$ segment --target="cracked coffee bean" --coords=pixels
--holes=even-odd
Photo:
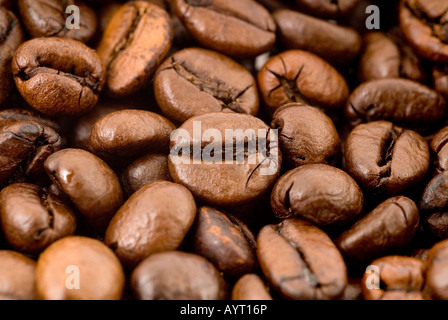
[[[409,244],[419,229],[420,224],[419,211],[414,201],[409,198],[402,196],[397,196],[385,200],[369,213],[364,216],[353,225],[341,234],[335,241],[336,244],[347,262],[355,264],[364,263],[368,263],[375,259],[385,255],[395,253]]]
[[[25,253],[32,254],[36,254],[42,251],[49,245],[55,241],[63,237],[74,234],[76,229],[76,220],[75,215],[69,204],[64,202],[53,194],[49,194],[43,189],[36,185],[25,183],[16,183],[3,188],[0,194],[0,220],[4,236],[10,245],[16,250]]]
[[[107,78],[107,88],[110,95],[117,97],[129,96],[142,88],[151,77],[159,65],[165,58],[170,50],[173,39],[173,26],[170,17],[166,11],[157,6],[144,1],[130,1],[122,6],[112,17],[104,33],[101,41],[97,49],[98,54],[106,68]]]
[[[27,32],[34,38],[43,37],[56,37],[71,38],[86,43],[94,36],[97,28],[97,17],[94,10],[82,1],[76,0],[18,0],[17,2],[22,22],[26,28]],[[67,20],[73,12],[66,13],[67,8],[74,5],[78,7],[80,19],[79,28],[68,29],[66,23]]]
[[[294,102],[330,110],[343,107],[349,94],[349,89],[345,80],[337,70],[325,61],[314,54],[299,50],[289,50],[272,57],[265,64],[258,74],[258,83],[261,94],[270,111],[273,112],[282,105]]]
[[[346,173],[340,169],[324,164],[307,164],[291,170],[279,178],[274,186],[271,195],[271,205],[274,215],[278,218],[282,219],[294,217],[301,217],[306,219],[320,227],[343,226],[358,218],[361,213],[363,205],[363,195],[360,188],[352,178]]]
[[[256,274],[250,273],[246,273],[234,284],[231,295],[231,300],[273,300],[270,294],[269,289],[261,278]]]
[[[429,251],[427,260],[426,281],[429,292],[434,299],[447,300],[448,298],[448,277],[447,270],[446,266],[448,262],[448,240],[444,240],[434,245]]]
[[[350,175],[369,193],[387,195],[396,195],[409,190],[416,186],[425,176],[430,166],[430,157],[428,145],[425,139],[416,132],[399,127],[390,122],[384,121],[376,121],[356,126],[348,135],[345,145],[345,165]]]
[[[157,102],[166,116],[176,122],[182,123],[193,116],[209,112],[228,112],[245,113],[257,116],[259,105],[257,87],[254,77],[247,70],[231,59],[221,54],[212,51],[199,48],[187,48],[177,52],[166,60],[159,68],[154,79],[154,89]]]
[[[295,0],[298,10],[301,11],[324,18],[333,19],[340,18],[349,14],[352,10],[360,1],[358,0]]]
[[[347,270],[342,256],[327,234],[309,222],[295,218],[286,220],[275,225],[267,225],[260,230],[257,239],[257,254],[264,275],[269,282],[271,287],[282,297],[286,299],[305,300],[311,300],[315,299],[322,300],[337,299],[342,295],[347,283]]]
[[[70,39],[53,37],[49,38],[37,38],[26,42],[20,46],[13,57],[12,70],[18,90],[31,107],[44,114],[51,116],[76,116],[86,112],[95,106],[105,81],[103,66],[96,52],[80,42]]]
[[[204,46],[229,56],[241,58],[254,57],[270,50],[274,45],[276,38],[276,25],[271,15],[263,6],[252,0],[174,0],[173,4],[177,15],[187,29],[196,39],[200,43]]]

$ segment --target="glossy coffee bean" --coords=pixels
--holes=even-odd
[[[105,78],[103,66],[96,52],[80,42],[70,39],[52,37],[50,38],[37,38],[26,42],[20,46],[13,57],[12,70],[18,90],[31,107],[42,113],[52,116],[75,116],[86,112],[94,107],[97,102],[99,94],[104,86]]]
[[[12,74],[11,64],[12,58],[16,50],[25,40],[25,35],[20,23],[15,14],[4,7],[0,7],[0,79],[3,79],[0,83],[0,104],[1,106],[10,95],[14,88],[14,80]]]
[[[363,195],[360,188],[352,178],[346,173],[340,169],[324,164],[308,164],[289,171],[280,178],[275,184],[271,194],[271,205],[274,215],[278,218],[283,219],[293,217],[301,217],[306,219],[320,227],[343,226],[358,218],[361,213],[363,205]]]
[[[273,19],[269,13],[263,6],[252,0],[174,0],[173,3],[177,15],[189,32],[195,37],[198,42],[204,46],[227,55],[240,58],[247,57],[254,57],[262,53],[269,51],[275,42],[276,25]]]
[[[7,250],[0,250],[0,300],[33,300],[37,299],[35,271],[36,267],[35,261],[18,252]]]
[[[409,198],[402,196],[397,196],[385,200],[369,213],[364,216],[348,229],[341,234],[335,241],[342,254],[346,260],[351,263],[368,263],[377,258],[385,255],[397,252],[409,244],[419,229],[420,218],[418,209],[415,203]]]
[[[247,273],[254,272],[257,266],[256,249],[256,241],[254,235],[243,222],[236,218],[231,216],[227,216],[223,213],[211,207],[200,207],[197,213],[196,220],[191,233],[194,240],[193,248],[194,252],[206,258],[215,265],[215,267],[225,275],[235,279],[237,279]]]
[[[299,49],[311,52],[332,63],[339,64],[348,63],[356,57],[361,48],[362,40],[359,34],[353,29],[346,27],[333,24],[321,19],[317,18],[292,10],[277,10],[273,15],[278,28],[280,39],[287,48],[292,49]]]
[[[378,279],[373,279],[374,275],[366,272],[362,279],[362,284],[363,296],[365,300],[422,300],[427,299],[424,292],[425,280],[425,270],[426,266],[423,260],[415,258],[403,256],[395,256],[387,256],[374,260],[370,265],[378,268]],[[379,288],[374,287],[376,281]]]
[[[169,169],[173,180],[188,187],[196,198],[209,205],[224,206],[235,206],[249,203],[257,200],[267,192],[279,175],[281,163],[281,153],[278,147],[275,134],[262,120],[253,116],[244,114],[218,112],[205,114],[193,117],[186,121],[171,141],[171,153],[169,157]],[[201,145],[196,142],[200,133],[203,140]],[[221,141],[214,141],[212,137]]]
[[[349,90],[345,80],[336,69],[325,61],[314,54],[299,50],[289,50],[281,53],[270,58],[258,74],[258,82],[260,91],[264,101],[272,113],[283,104],[295,102],[317,107],[324,109],[337,109],[344,105],[349,94]]]
[[[364,122],[368,122],[378,120],[387,120],[406,127],[424,127],[431,126],[444,117],[447,107],[446,103],[441,95],[432,89],[417,82],[405,79],[380,79],[363,83],[352,92],[347,102],[345,110],[345,114],[348,120],[354,125]]]
[[[158,66],[164,59],[170,50],[173,38],[173,27],[168,13],[156,5],[143,1],[130,1],[123,5],[113,16],[109,22],[97,50],[98,54],[107,70],[107,86],[109,94],[113,96],[127,96],[141,89],[153,74]]]
[[[158,104],[166,116],[176,122],[181,123],[193,116],[208,112],[233,112],[257,115],[259,106],[257,87],[254,77],[243,67],[231,59],[216,52],[199,48],[188,48],[176,52],[166,60],[159,68],[154,79],[154,90]]]
[[[299,104],[288,104],[277,109],[273,116],[271,127],[279,130],[279,141],[283,157],[292,167],[308,164],[324,163],[323,164],[335,165],[339,157],[340,151],[340,142],[338,133],[331,119],[321,111],[316,108]]]
[[[30,180],[38,180],[44,176],[44,169],[43,165],[48,156],[61,148],[62,142],[60,135],[52,129],[36,121],[16,120],[18,121],[10,120],[3,123],[0,129],[0,184],[3,185],[15,182]]]
[[[131,278],[131,288],[136,299],[143,300],[220,300],[227,299],[227,285],[220,274],[213,265],[204,258],[198,255],[177,251],[167,251],[153,254],[140,263],[133,272]]]
[[[69,204],[64,202],[54,195],[48,193],[38,186],[26,183],[16,183],[3,188],[0,194],[0,220],[4,236],[8,242],[15,250],[26,253],[33,254],[41,252],[49,245],[55,241],[63,237],[74,234],[76,229],[76,219],[73,211]]]
[[[447,271],[448,269],[446,268],[448,261],[448,240],[444,240],[435,244],[430,250],[428,254],[427,263],[426,279],[428,290],[431,295],[434,299],[448,300],[448,286],[447,279],[448,281]]]
[[[157,252],[174,250],[178,248],[194,221],[196,213],[196,206],[194,198],[188,189],[176,183],[165,181],[157,181],[143,187],[132,195],[117,212],[108,226],[105,237],[105,242],[117,255],[125,267],[131,269],[148,256]]]
[[[262,271],[272,287],[280,296],[287,299],[308,300],[336,299],[342,294],[347,283],[347,271],[343,258],[331,240],[323,231],[304,220],[294,218],[285,220],[277,225],[267,225],[260,230],[257,240],[257,252]]]
[[[38,113],[33,110],[29,110],[16,108],[14,109],[8,109],[0,110],[0,126],[5,124],[7,122],[20,121],[18,120],[34,121],[39,123],[45,126],[49,127],[58,133],[62,133],[63,131],[61,125],[55,120],[43,115]]]
[[[99,241],[91,238],[76,236],[70,236],[59,240],[48,247],[39,257],[36,268],[36,280],[38,293],[41,299],[48,300],[116,300],[121,299],[125,282],[125,276],[121,265],[118,259],[109,248]]]
[[[251,273],[247,273],[240,278],[235,284],[232,289],[231,296],[231,300],[273,300],[269,292],[269,288],[265,284],[263,280],[256,274]]]
[[[295,0],[297,7],[300,11],[307,12],[310,14],[325,18],[339,18],[343,16],[348,15],[358,3],[360,0],[345,0],[341,1],[327,0]]]
[[[59,37],[70,38],[84,42],[88,42],[95,34],[97,26],[97,18],[94,10],[82,1],[76,0],[18,0],[17,2],[22,22],[24,23],[27,31],[33,38],[42,37]],[[69,6],[74,6],[78,7],[80,20],[78,29],[75,25],[72,29],[67,27],[73,21],[68,18],[73,12]]]
[[[356,126],[347,137],[345,145],[345,162],[348,173],[366,190],[377,194],[397,195],[416,186],[425,176],[428,170],[430,162],[429,148],[425,139],[416,132],[399,127],[388,121],[376,121]]]
[[[55,153],[46,160],[44,166],[48,175],[64,194],[69,197],[71,201],[79,211],[93,227],[99,230],[104,230],[112,217],[121,205],[123,200],[123,194],[117,176],[107,164],[102,160],[89,152],[79,149],[72,149],[68,148]]]

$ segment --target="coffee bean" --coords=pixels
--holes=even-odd
[[[309,164],[294,169],[281,176],[275,184],[271,194],[271,203],[272,209],[276,217],[283,219],[293,217],[301,217],[310,221],[320,227],[343,226],[358,218],[361,213],[363,205],[363,195],[359,187],[353,179],[346,173],[340,169],[323,164]]]
[[[358,4],[359,0],[333,1],[335,0],[295,0],[297,7],[300,11],[307,12],[310,14],[318,16],[325,18],[339,18],[346,15],[350,13],[354,7]]]
[[[419,212],[415,203],[409,198],[402,196],[397,196],[385,200],[369,213],[364,216],[353,225],[341,234],[335,241],[345,259],[350,263],[367,263],[379,257],[396,252],[408,245],[419,229]]]
[[[154,80],[154,90],[158,104],[166,116],[174,121],[181,123],[193,116],[208,112],[233,112],[250,114],[255,116],[258,112],[259,104],[256,82],[252,75],[244,68],[231,59],[213,51],[197,48],[188,48],[177,52],[171,56],[159,67]]]
[[[36,281],[38,294],[42,300],[117,300],[122,297],[125,281],[125,275],[118,259],[109,248],[99,241],[91,238],[76,236],[69,236],[55,242],[46,249],[39,257],[36,268]]]
[[[177,15],[191,34],[204,46],[227,55],[240,58],[249,57],[253,57],[265,52],[269,51],[275,42],[276,25],[273,19],[269,13],[263,6],[252,0],[174,0],[173,2]]]
[[[430,145],[431,151],[436,155],[437,159],[435,165],[435,173],[437,174],[442,172],[448,169],[448,145],[446,144],[448,137],[448,126],[443,128],[436,132],[431,140]]]
[[[447,281],[448,279],[446,266],[448,262],[448,240],[444,240],[434,245],[430,250],[428,254],[427,262],[426,281],[429,292],[434,299],[448,300],[448,285]]]
[[[434,66],[432,71],[434,86],[435,90],[437,90],[447,101],[448,99],[448,67],[438,66]]]
[[[40,114],[32,110],[28,110],[16,108],[17,109],[10,109],[0,110],[0,126],[8,122],[16,121],[21,120],[34,121],[39,123],[45,126],[49,127],[58,133],[62,134],[63,130],[60,124],[55,120]]]
[[[258,235],[257,242],[257,254],[263,273],[275,291],[284,298],[301,300],[322,299],[336,299],[342,294],[347,282],[347,271],[343,258],[329,237],[322,231],[308,222],[295,218],[286,220],[276,225],[268,225],[262,228]]]
[[[233,287],[231,294],[231,300],[273,300],[269,292],[269,288],[265,285],[263,281],[258,275],[251,273],[247,273],[238,280]]]
[[[18,48],[13,58],[12,69],[17,88],[26,101],[36,110],[50,116],[74,116],[79,115],[93,108],[97,102],[98,96],[101,91],[105,81],[103,66],[96,52],[77,40],[52,37],[50,38],[37,38],[26,42]]]
[[[194,254],[177,251],[167,251],[153,254],[147,258],[136,267],[131,276],[131,287],[135,297],[140,300],[220,300],[227,299],[227,285],[215,267],[203,257]]]

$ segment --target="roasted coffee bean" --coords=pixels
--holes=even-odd
[[[223,213],[211,207],[202,207],[198,210],[192,234],[194,244],[193,247],[194,252],[206,258],[215,265],[215,267],[225,275],[235,279],[237,279],[247,273],[254,272],[257,265],[256,250],[256,241],[254,236],[245,224],[235,217],[227,216]]]
[[[307,12],[313,15],[319,16],[325,18],[340,18],[349,14],[357,4],[358,4],[359,0],[324,0],[295,0],[297,7],[300,11]]]
[[[7,121],[2,124],[0,128],[0,185],[9,184],[15,182],[22,182],[28,180],[38,180],[45,175],[43,164],[49,155],[59,150],[62,144],[61,137],[54,130],[35,121],[18,120],[16,121]]]
[[[301,217],[306,219],[320,227],[343,226],[358,218],[361,213],[363,205],[363,195],[360,188],[352,178],[346,173],[340,169],[324,164],[309,164],[291,170],[285,174],[275,183],[271,196],[271,203],[272,209],[276,217],[282,219],[293,217]]]
[[[2,105],[9,96],[14,88],[14,80],[12,75],[11,62],[16,49],[25,41],[25,35],[19,21],[14,13],[5,8],[0,6],[0,80],[0,105]]]
[[[104,116],[97,121],[92,128],[89,141],[90,149],[96,154],[106,159],[111,158],[128,158],[150,153],[154,153],[161,152],[167,154],[169,150],[170,136],[175,127],[171,122],[162,116],[153,112],[142,110],[123,110],[114,112]]]
[[[177,15],[191,34],[204,46],[227,55],[240,58],[247,57],[254,57],[270,50],[275,42],[275,38],[276,25],[270,14],[263,6],[252,0],[174,0],[173,2]]]
[[[8,250],[0,250],[0,300],[33,300],[37,299],[35,273],[36,265],[35,261],[17,252]]]
[[[74,234],[76,229],[76,219],[73,211],[68,204],[59,199],[54,195],[48,193],[40,187],[36,185],[25,183],[16,183],[3,188],[0,194],[0,221],[4,235],[9,244],[15,249],[23,253],[34,254],[41,252],[51,243],[65,236]]]
[[[285,220],[277,225],[267,225],[260,230],[257,240],[257,252],[262,271],[272,287],[281,297],[288,299],[306,300],[317,299],[336,299],[342,294],[347,283],[347,270],[342,256],[326,233],[304,220],[294,218]]]
[[[324,164],[335,165],[340,155],[340,142],[338,133],[331,119],[321,111],[316,108],[295,103],[296,104],[288,104],[277,109],[273,116],[271,127],[279,130],[279,140],[283,158],[293,167],[308,164],[322,163]]]
[[[50,127],[50,128],[59,133],[63,132],[61,125],[56,121],[50,118],[40,114],[32,110],[18,109],[6,109],[4,110],[0,110],[0,126],[4,125],[7,122],[11,122],[21,120],[33,121],[41,123],[44,126]]]
[[[437,159],[435,165],[435,173],[437,174],[442,172],[448,169],[448,145],[446,144],[448,141],[448,125],[436,132],[431,140],[430,145],[431,151],[436,155]]]
[[[48,157],[44,164],[46,172],[51,179],[70,199],[79,211],[93,227],[100,231],[104,230],[112,217],[121,205],[123,200],[123,194],[117,176],[107,164],[102,160],[89,152],[79,149],[72,149],[68,148],[57,152]]]
[[[251,273],[247,273],[238,280],[233,287],[231,294],[231,300],[273,300],[269,292],[269,289],[258,275]]]
[[[37,38],[26,42],[20,46],[13,57],[12,70],[18,90],[31,107],[42,113],[52,116],[72,116],[79,115],[93,108],[97,102],[98,96],[101,91],[105,81],[103,66],[96,52],[77,40],[52,37],[50,38]]]
[[[345,145],[345,162],[348,173],[366,190],[370,193],[388,195],[396,195],[415,187],[425,176],[428,170],[430,162],[430,157],[428,145],[425,139],[416,132],[399,127],[388,121],[375,121],[356,126],[347,137]]]
[[[168,158],[166,155],[158,154],[148,154],[137,159],[124,169],[121,175],[121,182],[124,190],[128,196],[129,196],[151,182],[161,180],[172,181],[168,166]]]
[[[439,92],[448,102],[448,67],[436,66],[434,66],[432,71],[434,86],[435,90]]]
[[[358,33],[353,29],[346,27],[333,24],[324,20],[320,19],[292,10],[277,10],[273,15],[276,22],[280,39],[287,48],[292,49],[299,49],[311,52],[319,56],[330,63],[339,64],[348,63],[356,57],[361,49],[362,39]]]
[[[407,40],[418,54],[430,60],[441,63],[448,63],[448,2],[441,0],[402,0],[400,4],[399,19],[400,27]]]
[[[105,242],[115,253],[120,259],[124,266],[131,269],[148,256],[157,252],[174,250],[178,248],[194,221],[196,210],[195,200],[189,190],[178,184],[166,181],[157,181],[143,187],[132,195],[117,212],[109,224],[105,237]]]
[[[345,110],[345,114],[348,120],[354,125],[364,122],[368,122],[378,120],[386,120],[391,121],[398,125],[417,128],[430,126],[436,123],[445,116],[447,107],[446,103],[441,95],[434,90],[417,82],[405,79],[380,79],[363,83],[352,92],[347,102]]]
[[[397,256],[386,256],[373,261],[370,265],[378,268],[378,274],[373,275],[372,273],[366,272],[362,279],[362,287],[364,299],[369,300],[422,300],[426,299],[424,291],[425,279],[425,270],[426,266],[423,260],[415,258],[403,256]],[[380,287],[375,287],[376,284]],[[380,278],[375,278],[377,276]]]
[[[171,153],[169,157],[169,169],[173,180],[188,187],[196,198],[209,205],[224,206],[236,206],[256,201],[267,192],[279,175],[281,164],[281,153],[278,147],[276,134],[260,119],[250,115],[233,113],[214,112],[193,117],[186,121],[172,137],[171,146]]]
[[[341,234],[335,241],[342,254],[346,260],[351,263],[367,263],[379,257],[396,252],[408,245],[419,229],[420,218],[418,209],[415,203],[409,198],[402,196],[397,196],[385,200],[369,213],[356,222],[355,224]]]
[[[166,116],[176,122],[181,123],[193,116],[208,112],[233,112],[257,115],[259,106],[257,87],[254,77],[247,70],[231,59],[221,54],[212,51],[199,48],[188,48],[177,52],[166,60],[159,68],[154,79],[154,89],[157,102]]]
[[[153,254],[140,263],[133,272],[131,278],[131,288],[135,297],[140,300],[220,300],[227,299],[227,294],[228,288],[226,283],[214,266],[204,258],[198,255],[177,251],[167,251]]]
[[[127,96],[141,89],[153,74],[158,66],[164,59],[170,50],[173,38],[173,25],[167,12],[159,7],[144,1],[130,1],[123,5],[112,17],[105,31],[97,50],[99,56],[106,67],[107,73],[107,86],[109,94],[113,96]]]
[[[48,300],[116,300],[121,299],[125,283],[125,276],[121,265],[118,259],[109,248],[99,241],[95,239],[78,236],[69,236],[55,242],[42,252],[37,262],[36,271],[36,276],[37,290],[41,299]]]
[[[446,268],[448,261],[448,240],[444,240],[434,245],[429,251],[427,260],[426,281],[429,292],[434,299],[448,300],[448,284],[447,280],[448,280],[447,268]]]
[[[35,38],[40,37],[59,37],[70,38],[84,42],[88,42],[95,34],[97,27],[97,19],[95,11],[82,1],[76,0],[19,0],[17,1],[21,19],[30,35]],[[70,25],[70,15],[74,13],[70,6],[74,6],[78,7],[80,20],[78,28],[74,23],[73,28],[68,28]]]
[[[337,109],[344,105],[349,94],[349,90],[346,81],[338,72],[335,68],[314,54],[299,50],[289,50],[281,53],[270,58],[258,74],[258,82],[261,94],[270,111],[273,112],[279,107],[287,103],[296,102],[325,109]]]

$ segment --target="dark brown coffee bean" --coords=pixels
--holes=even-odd
[[[409,43],[413,46],[414,50],[420,55],[435,62],[444,63],[448,63],[448,2],[441,0],[403,0],[400,4],[399,19],[400,27]]]
[[[254,236],[244,223],[235,217],[227,216],[223,213],[211,207],[200,207],[197,213],[196,220],[191,234],[194,240],[193,248],[194,252],[204,257],[215,265],[215,267],[229,277],[236,279],[247,273],[254,272],[257,265],[256,250],[256,241]]]
[[[325,18],[339,18],[343,16],[348,15],[357,4],[358,4],[359,0],[299,0],[295,0],[297,7],[300,11],[307,12],[310,14]]]
[[[50,127],[50,128],[59,133],[63,132],[61,125],[56,121],[38,113],[32,110],[20,109],[6,109],[4,110],[0,110],[0,126],[4,124],[9,121],[9,122],[21,120],[33,121],[41,123],[44,126]]]
[[[153,74],[158,66],[164,59],[170,50],[173,38],[173,25],[167,12],[159,7],[144,1],[130,1],[122,6],[112,17],[105,31],[97,50],[98,54],[106,67],[107,73],[107,85],[110,96],[127,96],[141,89]]]
[[[430,162],[430,157],[428,145],[425,139],[416,132],[399,127],[388,121],[375,121],[370,123],[357,125],[347,137],[345,145],[345,160],[347,171],[364,189],[375,194],[396,195],[415,187],[425,176],[428,170]]]
[[[244,275],[237,281],[233,287],[231,294],[231,300],[273,300],[269,292],[269,289],[258,275],[251,273],[249,273]]]
[[[18,120],[16,121],[6,121],[0,128],[0,186],[18,181],[33,180],[38,180],[45,176],[43,164],[49,155],[59,150],[62,144],[61,137],[54,130],[35,121]]]
[[[138,265],[133,272],[131,278],[131,286],[134,296],[140,300],[220,300],[227,299],[228,291],[227,285],[222,277],[213,265],[204,258],[198,255],[177,251],[170,251],[152,254]]]
[[[359,220],[352,226],[341,234],[335,241],[336,244],[341,251],[346,261],[353,263],[367,263],[386,254],[394,253],[408,245],[415,235],[419,228],[419,212],[415,203],[409,198],[402,196],[395,196],[384,201],[373,210]]]
[[[448,68],[445,64],[444,68],[443,66],[434,66],[432,71],[434,87],[447,101],[448,99]]]
[[[12,75],[11,62],[16,49],[25,41],[25,35],[19,21],[14,13],[5,8],[0,6],[0,80],[0,106],[4,103],[10,95],[14,87],[14,80]]]
[[[321,227],[338,226],[343,226],[357,218],[361,213],[363,205],[363,195],[359,187],[353,179],[346,173],[340,169],[323,164],[309,164],[294,169],[281,176],[274,186],[271,196],[271,203],[272,209],[276,217],[281,219],[293,217],[301,217],[306,219]]]
[[[105,238],[105,243],[112,248],[125,267],[131,269],[148,256],[157,252],[174,250],[178,248],[194,221],[196,210],[195,200],[189,190],[178,184],[166,181],[157,181],[143,187],[132,195],[117,212],[108,226]]]
[[[292,49],[299,49],[311,52],[319,56],[330,63],[339,64],[344,64],[349,62],[357,56],[361,48],[362,40],[359,34],[353,29],[346,27],[333,24],[324,20],[320,19],[292,10],[279,10],[272,14],[278,27],[279,35],[280,39],[287,48]]]
[[[435,244],[428,253],[427,264],[426,279],[428,290],[431,295],[434,299],[448,300],[448,281],[447,267],[448,261],[448,240],[444,240]]]
[[[75,215],[71,207],[55,196],[47,193],[40,187],[32,184],[20,183],[7,186],[0,192],[0,221],[4,235],[9,244],[15,249],[21,252],[32,254],[38,253],[42,251],[51,243],[65,236],[74,234],[76,229],[76,220]]]
[[[347,271],[343,258],[329,237],[321,230],[310,223],[299,219],[288,219],[276,225],[268,225],[262,228],[258,235],[257,242],[257,254],[263,273],[275,291],[282,297],[287,299],[308,300],[336,299],[342,294],[347,283]]]
[[[279,141],[283,157],[293,168],[302,165],[320,163],[334,165],[339,158],[340,150],[340,142],[338,133],[331,119],[317,108],[296,104],[288,104],[277,109],[273,116],[271,127],[279,130]]]
[[[158,154],[148,154],[137,159],[124,169],[121,175],[121,180],[123,188],[127,195],[129,196],[151,182],[161,180],[172,181],[168,166],[168,158],[166,155]]]
[[[425,279],[425,270],[426,266],[423,260],[415,258],[403,256],[397,256],[386,256],[373,261],[370,265],[378,268],[378,275],[373,275],[367,271],[362,278],[362,284],[363,295],[365,300],[425,300],[426,298],[424,291]],[[380,288],[375,288],[373,282],[376,281]],[[376,276],[380,278],[373,279],[371,278]]]
[[[276,28],[275,22],[269,13],[263,6],[252,0],[174,0],[173,2],[177,15],[191,34],[204,46],[227,55],[241,58],[246,57],[253,57],[265,52],[269,51],[274,44],[276,38],[275,34]]]
[[[29,34],[34,38],[41,37],[59,37],[70,38],[84,42],[88,42],[92,38],[96,31],[97,25],[97,18],[94,10],[87,5],[83,1],[75,0],[18,0],[18,6],[22,20]],[[73,11],[69,10],[69,6],[77,6],[79,10],[79,28],[75,25],[70,29],[68,28],[70,17]]]
[[[337,109],[344,105],[349,94],[349,90],[346,81],[338,72],[335,68],[314,54],[299,50],[289,50],[272,57],[268,61],[263,67],[258,74],[258,82],[261,94],[270,111],[273,112],[279,107],[287,103],[296,102],[325,109]]]
[[[214,112],[193,117],[186,121],[172,137],[171,146],[171,153],[169,157],[169,169],[174,181],[187,186],[197,198],[209,205],[224,206],[235,206],[249,203],[257,200],[267,192],[279,175],[281,164],[281,153],[277,145],[277,136],[265,123],[258,118],[246,114]]]
[[[347,102],[345,110],[345,114],[348,119],[354,125],[364,122],[379,120],[387,120],[406,127],[423,127],[432,125],[444,117],[447,107],[446,103],[441,95],[432,89],[417,82],[405,79],[380,79],[363,83],[352,92]]]
[[[122,203],[123,199],[122,191],[117,176],[106,163],[94,155],[86,151],[79,149],[65,149],[52,154],[45,162],[45,170],[51,179],[70,199],[79,211],[87,220],[91,225],[99,230],[104,230],[110,220]]]
[[[435,133],[431,140],[430,145],[432,152],[436,155],[437,159],[435,165],[435,173],[437,174],[442,172],[448,169],[448,144],[447,146],[448,138],[448,125]]]
[[[12,64],[12,68],[17,88],[26,101],[36,110],[50,116],[72,116],[79,115],[93,108],[97,102],[98,96],[101,91],[105,81],[103,66],[96,52],[77,40],[67,39],[53,37],[51,38],[37,38],[26,42],[19,47],[14,56]]]
[[[0,300],[33,300],[37,299],[35,271],[36,267],[35,261],[17,252],[6,250],[0,250]]]
[[[125,276],[121,265],[118,259],[109,248],[99,241],[91,238],[76,236],[70,236],[59,240],[48,247],[39,257],[36,268],[36,280],[38,293],[41,299],[48,300],[116,300],[121,299],[125,282]]]
[[[159,68],[155,76],[154,83],[155,96],[160,107],[166,116],[174,121],[181,123],[193,116],[208,112],[233,112],[257,115],[259,106],[257,87],[254,77],[244,68],[234,61],[221,54],[208,50],[197,48],[188,48],[177,52],[166,60]]]

